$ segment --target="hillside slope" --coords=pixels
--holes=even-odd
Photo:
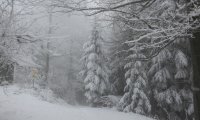
[[[101,108],[80,107],[75,106],[65,105],[47,102],[42,100],[35,96],[26,92],[19,92],[19,88],[15,86],[8,86],[6,89],[2,87],[0,87],[0,120],[153,120],[151,119],[146,117],[131,113],[124,113],[113,110]]]

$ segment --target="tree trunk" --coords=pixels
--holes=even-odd
[[[47,48],[46,61],[45,76],[45,80],[46,86],[48,84],[49,70],[49,64],[50,58],[49,51],[50,43],[48,39],[47,42],[47,47],[46,45]],[[51,11],[53,11],[53,7],[51,5],[49,8],[48,14],[49,12],[49,30],[48,31],[49,37],[51,37],[53,28],[52,27],[53,12]]]

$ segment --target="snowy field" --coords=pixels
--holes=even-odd
[[[0,87],[0,120],[153,120],[143,116],[131,113],[126,113],[118,112],[114,110],[101,108],[96,108],[72,106],[61,103],[51,103],[40,99],[40,97],[36,97],[35,95],[28,92],[21,92],[17,86],[8,86],[6,89],[2,87]]]

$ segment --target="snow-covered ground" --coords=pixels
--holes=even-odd
[[[8,86],[6,89],[2,87],[0,87],[0,120],[153,120],[151,119],[146,117],[131,113],[124,113],[109,109],[99,108],[82,107],[72,106],[64,104],[52,103],[44,101],[32,94],[27,92],[20,92],[22,91],[18,89],[20,88],[15,85],[16,86],[11,85],[13,86]]]

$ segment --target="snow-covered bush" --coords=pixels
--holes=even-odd
[[[119,96],[109,95],[107,96],[103,96],[95,100],[97,101],[94,101],[94,105],[96,106],[103,107],[101,106],[106,107],[116,107],[120,100],[122,96]]]

